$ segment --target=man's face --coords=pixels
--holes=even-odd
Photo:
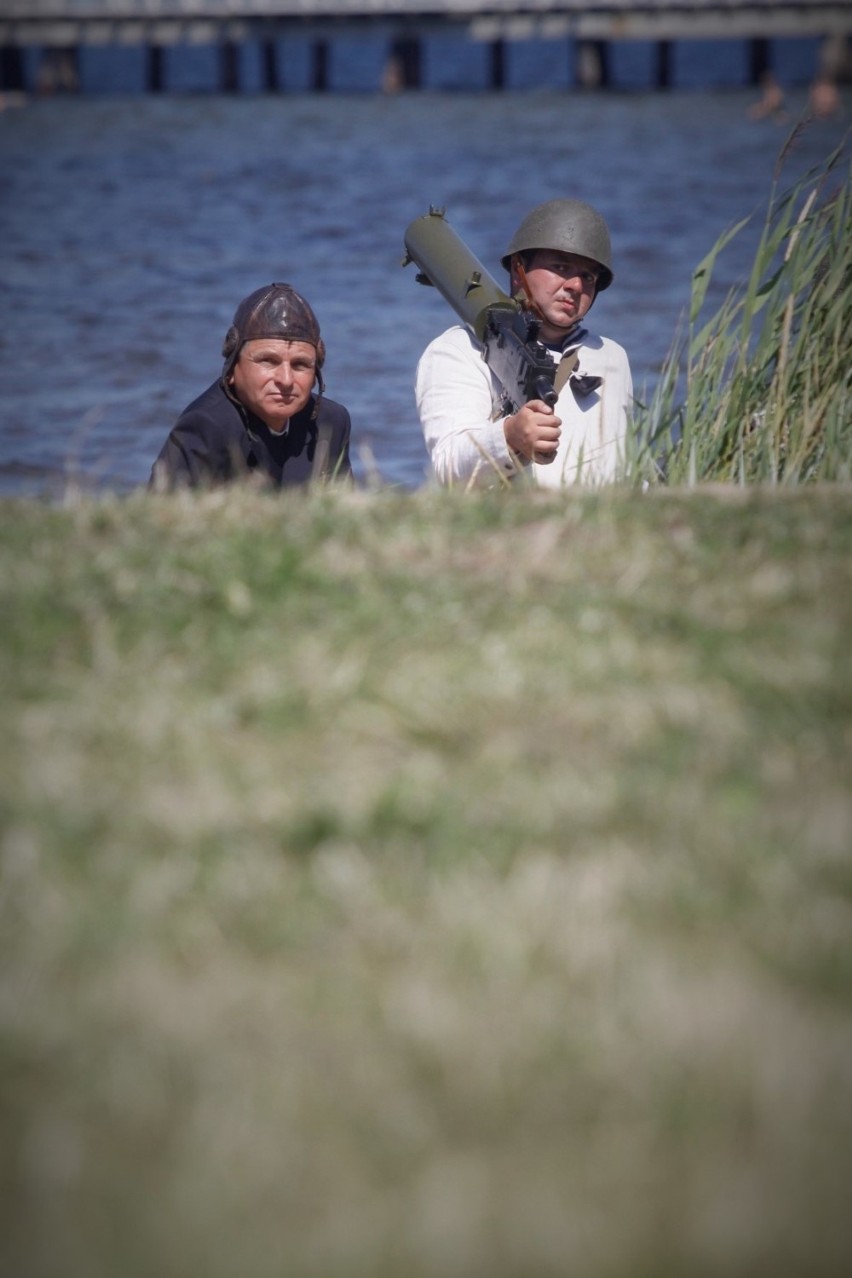
[[[599,267],[588,258],[555,250],[536,250],[526,271],[526,281],[532,300],[543,318],[541,336],[547,341],[560,341],[570,328],[585,316],[595,298]]]
[[[230,383],[238,400],[273,431],[280,432],[290,418],[303,409],[309,401],[316,376],[316,350],[309,342],[275,339],[251,339],[243,345],[230,378]]]

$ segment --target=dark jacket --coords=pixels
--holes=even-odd
[[[313,479],[348,478],[352,474],[349,453],[351,424],[348,410],[338,403],[322,397],[316,420],[311,419],[316,400],[291,419],[284,435],[274,435],[263,422],[236,404],[226,393],[221,381],[215,382],[181,413],[153,466],[148,486],[159,491],[183,487],[215,486],[257,474],[274,487],[302,485]]]

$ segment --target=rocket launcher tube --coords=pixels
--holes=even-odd
[[[489,307],[502,307],[514,312],[520,308],[500,287],[449,224],[442,211],[432,209],[429,214],[413,221],[405,231],[406,264],[414,260],[425,278],[417,281],[434,285],[449,304],[472,330],[479,341],[483,342]]]
[[[429,213],[411,223],[405,233],[406,256],[403,265],[413,262],[419,267],[418,282],[434,285],[483,346],[485,360],[501,384],[515,411],[531,399],[540,399],[553,406],[558,396],[554,389],[555,366],[545,346],[538,340],[539,322],[533,314],[504,292],[448,223],[442,210],[431,209]]]

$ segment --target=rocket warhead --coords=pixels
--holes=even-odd
[[[480,341],[484,338],[488,315],[495,307],[518,312],[518,304],[503,290],[448,223],[443,209],[431,207],[429,213],[414,220],[407,228],[404,239],[406,254],[402,266],[413,262],[419,267],[418,282],[433,285]]]

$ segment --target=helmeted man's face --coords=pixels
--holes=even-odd
[[[569,330],[588,313],[596,294],[599,268],[595,262],[582,256],[549,249],[541,249],[535,251],[525,272],[525,280],[532,301],[542,317],[541,336],[545,341],[557,342],[566,336]],[[521,282],[516,273],[512,287]]]
[[[276,433],[280,433],[290,419],[308,405],[316,376],[317,358],[315,348],[308,342],[272,338],[248,340],[241,349],[229,381],[239,402]]]

